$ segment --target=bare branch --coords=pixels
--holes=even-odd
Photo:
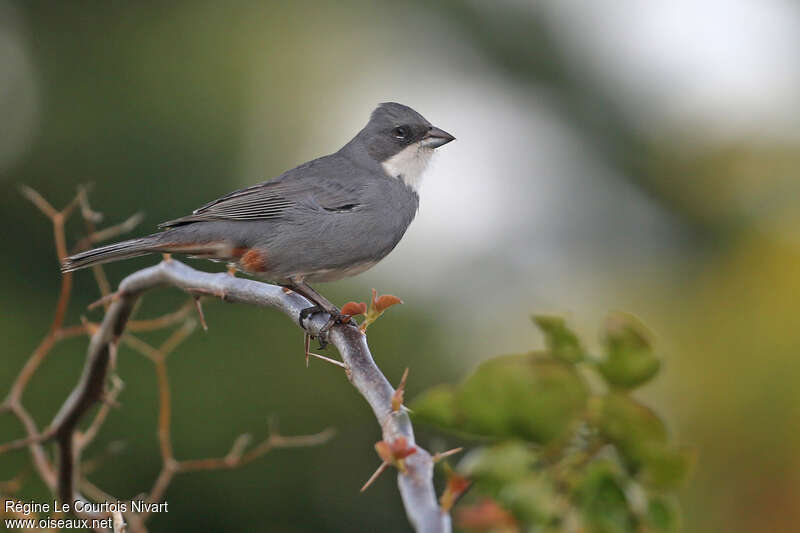
[[[144,216],[142,213],[136,213],[121,223],[99,230],[95,230],[91,227],[87,236],[77,242],[72,249],[77,252],[86,249],[91,245],[111,239],[120,235],[131,231],[143,220]],[[86,224],[90,224],[89,220]]]
[[[29,435],[28,437],[22,438],[0,445],[0,454],[30,446],[31,444],[38,443],[48,440],[52,435],[45,433],[41,434]]]
[[[147,319],[131,320],[126,329],[131,332],[141,332],[162,329],[169,326],[182,322],[194,308],[193,298],[186,304],[175,311],[153,319]]]
[[[106,394],[106,398],[100,408],[95,415],[95,417],[85,432],[80,435],[79,442],[81,448],[85,448],[96,436],[100,428],[105,421],[116,399],[124,386],[122,380],[116,376],[112,376],[112,388]]]
[[[42,195],[27,185],[20,185],[19,188],[20,192],[30,201],[43,213],[48,217],[52,219],[59,213]]]
[[[245,453],[244,451],[250,439],[250,435],[240,435],[234,442],[229,452],[225,457],[194,460],[183,460],[177,463],[177,472],[185,472],[205,470],[228,469],[236,468],[245,464],[249,463],[276,448],[304,447],[317,445],[325,443],[333,436],[334,431],[330,428],[316,434],[297,436],[284,436],[277,434],[272,434],[256,447]]]

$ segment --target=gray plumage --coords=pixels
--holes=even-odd
[[[378,105],[365,127],[339,151],[296,167],[271,180],[233,192],[201,207],[190,215],[160,224],[162,232],[80,253],[67,259],[61,267],[67,272],[97,264],[153,253],[175,253],[230,262],[242,270],[288,285],[310,281],[330,281],[362,272],[384,258],[399,242],[417,212],[419,179],[434,149],[453,140],[452,136],[433,126],[413,109],[395,102]]]

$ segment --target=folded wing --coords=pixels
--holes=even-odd
[[[218,220],[269,220],[283,218],[289,209],[296,208],[320,209],[330,212],[348,211],[358,207],[361,188],[350,182],[342,182],[326,179],[309,178],[300,179],[278,179],[262,183],[232,192],[197,209],[190,215],[162,223],[159,227],[168,228],[201,221]]]

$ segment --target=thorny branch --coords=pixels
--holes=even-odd
[[[146,291],[163,286],[172,286],[193,294],[214,296],[225,301],[271,307],[281,311],[312,335],[317,335],[327,319],[319,314],[300,325],[299,312],[312,304],[296,293],[287,294],[282,288],[257,281],[233,277],[225,273],[211,274],[195,270],[175,260],[170,259],[134,273],[123,280],[103,321],[93,337],[82,380],[53,421],[52,427],[74,427],[75,422],[97,398],[98,390],[108,368],[111,351],[124,331],[130,313],[139,297]],[[382,429],[384,441],[394,442],[403,437],[410,447],[415,446],[413,430],[405,409],[393,410],[392,401],[395,391],[374,363],[364,336],[355,325],[340,324],[331,329],[329,340],[340,352],[350,380],[371,406]],[[417,452],[405,459],[405,471],[398,474],[398,483],[408,516],[418,532],[450,532],[450,516],[440,510],[432,482],[433,460],[428,452],[417,447]],[[62,472],[60,476],[62,493],[70,493],[72,476],[71,472]],[[69,452],[68,443],[60,438],[63,455]],[[154,493],[161,488],[157,480]],[[168,476],[169,469],[161,473]]]
[[[95,341],[104,333],[102,325],[83,319],[81,324],[65,326],[64,322],[71,295],[72,273],[64,274],[53,320],[47,333],[23,366],[0,405],[0,413],[7,412],[16,417],[24,428],[25,437],[0,445],[0,454],[19,448],[28,448],[35,471],[49,489],[63,501],[70,502],[82,498],[75,485],[96,501],[118,501],[84,478],[104,459],[102,455],[81,463],[80,454],[96,437],[123,387],[122,380],[108,371],[113,368],[117,344],[120,339],[153,362],[158,377],[159,395],[159,437],[162,459],[162,470],[149,494],[143,496],[150,503],[161,502],[174,474],[192,471],[235,468],[255,460],[273,449],[316,445],[327,441],[332,434],[331,430],[305,436],[282,436],[273,427],[265,441],[247,451],[250,436],[244,435],[238,438],[228,454],[221,458],[186,460],[178,461],[173,454],[169,431],[171,411],[165,359],[194,328],[195,321],[189,316],[196,306],[194,297],[178,310],[153,319],[128,321],[128,332],[144,332],[181,325],[157,350],[129,333],[117,332],[112,343],[99,344]],[[58,341],[81,335],[92,335],[88,360],[97,365],[90,369],[89,363],[79,384],[67,399],[53,422],[42,432],[22,402],[24,390]],[[23,186],[20,191],[52,221],[57,258],[61,261],[68,255],[64,226],[70,216],[79,206],[88,234],[73,247],[72,253],[133,229],[142,217],[135,215],[121,224],[97,231],[96,224],[103,216],[90,208],[86,188],[80,188],[75,198],[62,210],[57,210],[35,190]],[[146,532],[147,513],[125,513],[126,524],[121,513],[115,511],[111,515],[114,533],[126,531],[129,525],[132,532]],[[106,312],[111,306],[110,287],[102,267],[96,266],[92,269]],[[0,499],[13,499],[13,495],[21,489],[26,474],[24,470],[10,480],[0,483]],[[97,402],[102,402],[93,419],[83,432],[76,427],[82,415]],[[60,455],[57,468],[42,445],[53,437],[58,441]],[[106,453],[114,453],[113,444]],[[105,358],[91,356],[105,353]],[[105,391],[107,380],[111,386]]]

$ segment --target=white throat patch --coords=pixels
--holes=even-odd
[[[422,176],[426,169],[434,152],[433,148],[427,147],[420,142],[410,145],[397,154],[382,163],[383,170],[390,176],[401,180],[408,186],[418,194],[422,180]]]

